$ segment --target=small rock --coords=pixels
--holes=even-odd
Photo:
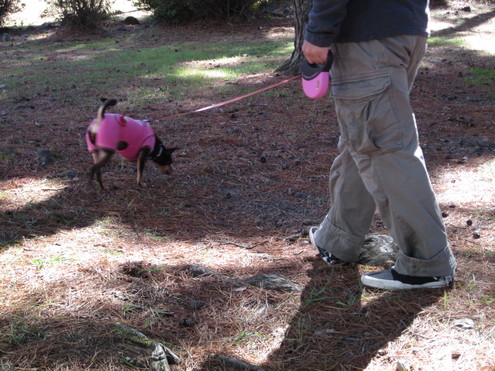
[[[389,352],[385,349],[381,349],[377,351],[377,354],[381,356],[383,356],[387,354]]]
[[[19,154],[9,149],[0,147],[0,158],[9,160],[13,159],[19,155]]]
[[[393,242],[393,238],[387,235],[374,235],[376,236],[371,236],[365,239],[358,262],[359,264],[371,266],[391,266],[396,261],[398,253],[398,246]]]
[[[334,329],[318,329],[320,330],[316,330],[314,334],[315,336],[315,337],[327,339],[333,336],[337,331]]]
[[[223,190],[222,191],[224,200],[225,199],[239,199],[240,197],[239,193],[235,190],[231,189],[225,189]]]
[[[70,170],[64,170],[60,175],[67,178],[73,179],[77,178],[78,174],[76,171]]]
[[[186,265],[182,268],[187,271],[194,277],[209,276],[214,276],[216,273],[212,270],[206,267],[196,264],[189,264],[191,265]]]
[[[139,25],[140,23],[140,22],[137,18],[130,16],[129,16],[125,18],[123,22],[127,25]]]
[[[254,371],[267,371],[263,368],[249,363],[245,361],[222,355],[217,355],[216,357],[222,364],[222,369],[229,370],[233,370]]]
[[[244,281],[247,284],[265,289],[280,291],[302,292],[302,288],[285,277],[280,275],[274,274],[258,274]]]
[[[8,33],[4,33],[1,38],[2,43],[3,42],[7,42],[11,40],[10,35]]]
[[[192,300],[189,304],[189,308],[193,310],[198,310],[202,308],[205,304],[206,303],[200,300]]]
[[[54,160],[54,156],[52,152],[50,150],[46,149],[43,149],[38,151],[39,161],[40,166],[46,166],[52,164]]]
[[[454,326],[457,327],[464,329],[470,329],[474,328],[474,321],[468,318],[463,318],[465,319],[459,319],[454,321]]]
[[[183,318],[180,323],[182,327],[194,327],[196,325],[196,321],[192,318],[186,317],[187,318]]]

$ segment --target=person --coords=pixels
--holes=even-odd
[[[437,288],[449,286],[454,280],[456,261],[448,243],[445,228],[418,141],[416,122],[410,103],[410,91],[426,48],[429,14],[428,0],[313,0],[305,33],[302,51],[309,64],[324,64],[330,51],[335,59],[331,68],[331,94],[334,101],[340,132],[338,147],[339,153],[331,166],[329,183],[332,204],[328,213],[319,226],[310,228],[310,241],[319,251],[323,259],[330,264],[357,263],[365,235],[369,232],[376,208],[399,249],[398,257],[392,268],[361,275],[362,285],[376,288],[395,290],[421,288]]]

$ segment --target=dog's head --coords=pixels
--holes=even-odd
[[[156,137],[156,142],[155,149],[151,155],[151,157],[157,167],[161,173],[168,174],[172,173],[172,169],[171,165],[173,161],[172,155],[174,151],[175,151],[179,148],[175,147],[171,148],[166,148],[160,140]]]

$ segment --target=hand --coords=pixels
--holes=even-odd
[[[304,41],[302,47],[302,51],[307,61],[311,64],[323,64],[326,62],[328,54],[330,47],[320,47],[313,44],[305,40]]]

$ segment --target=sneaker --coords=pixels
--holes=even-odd
[[[318,227],[311,227],[309,230],[309,238],[311,243],[318,251],[324,262],[325,262],[330,265],[347,265],[348,263],[338,258],[332,254],[328,252],[328,251],[317,246],[314,239],[314,233],[317,231]]]
[[[440,288],[449,286],[454,281],[453,276],[439,277],[420,277],[404,275],[399,273],[392,269],[388,269],[377,272],[362,274],[361,281],[365,286],[382,289],[391,290],[404,290],[420,288]]]

